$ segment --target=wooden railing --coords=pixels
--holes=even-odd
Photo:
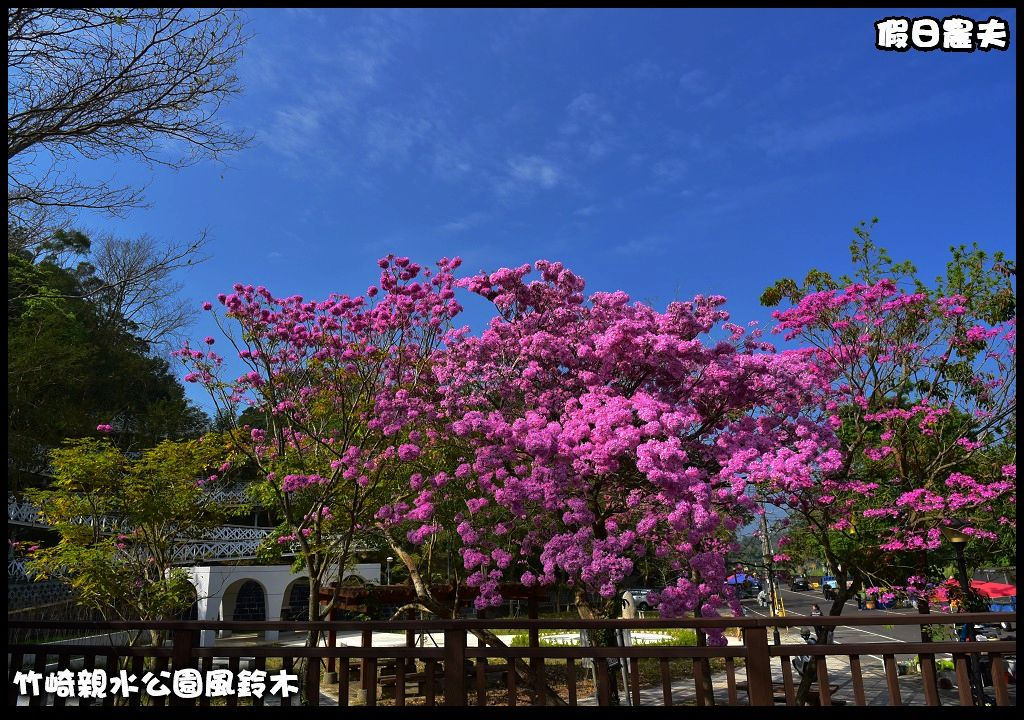
[[[768,629],[810,625],[827,630],[842,626],[949,626],[965,623],[1016,623],[1015,613],[980,613],[950,615],[862,615],[835,617],[645,619],[641,620],[433,620],[377,622],[73,622],[17,621],[8,623],[9,704],[25,703],[13,681],[16,672],[31,670],[43,674],[72,667],[106,668],[108,676],[125,669],[141,678],[144,673],[189,668],[205,673],[223,663],[237,676],[244,658],[259,671],[271,667],[297,673],[303,662],[317,663],[311,675],[318,698],[321,691],[341,704],[386,702],[381,693],[386,689],[396,705],[424,705],[612,704],[617,696],[616,672],[601,658],[623,659],[627,668],[624,695],[633,704],[669,704],[677,703],[745,705],[795,704],[800,680],[791,663],[792,657],[807,657],[814,673],[809,703],[832,705],[837,686],[844,686],[854,705],[905,703],[896,656],[917,656],[922,673],[903,680],[918,683],[924,704],[976,705],[976,697],[990,697],[996,706],[1012,704],[1006,659],[1015,658],[1016,640],[977,642],[880,642],[833,644],[769,644]],[[541,630],[626,630],[694,629],[697,645],[606,647],[540,646]],[[318,632],[324,644],[308,647],[260,644],[201,647],[199,630]],[[26,643],[17,640],[26,630],[82,633],[90,642]],[[935,662],[942,654],[953,657],[956,693],[941,696]],[[707,646],[705,629],[739,628],[742,640],[735,645]],[[129,704],[211,704],[211,698],[145,698],[142,691],[125,702]],[[525,630],[529,645],[515,648],[494,642],[494,632]],[[374,646],[374,633],[406,633],[404,647]],[[154,630],[168,639],[161,645],[130,645],[125,638],[140,631],[146,640]],[[881,658],[882,673],[864,675],[862,657]],[[426,633],[443,634],[443,642],[417,648],[416,635]],[[263,705],[269,697],[244,699],[229,695],[216,703]],[[30,705],[65,704],[66,698],[42,695],[27,699]],[[334,639],[343,632],[359,636],[360,646],[335,645]],[[109,696],[92,704],[112,705],[123,701]],[[980,664],[989,669],[987,674],[972,683]],[[491,644],[472,644],[467,639],[481,636]],[[641,662],[647,669],[647,681],[641,686]],[[280,703],[297,703],[295,696]]]

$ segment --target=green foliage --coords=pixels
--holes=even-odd
[[[32,245],[17,228],[9,229],[8,280],[8,455],[15,469],[10,481],[16,488],[31,480],[17,471],[38,471],[45,466],[45,450],[56,446],[64,438],[92,434],[100,422],[114,425],[116,442],[125,449],[151,446],[166,438],[196,437],[209,423],[204,414],[186,399],[183,387],[172,374],[166,361],[150,354],[148,345],[132,334],[130,324],[118,316],[100,312],[89,291],[96,282],[92,267],[87,262],[70,269],[65,260],[88,250],[88,238],[78,232],[61,232]]]
[[[878,485],[867,506],[860,502],[855,508],[892,506],[898,496],[915,486],[940,492],[953,471],[981,478],[1001,475],[1001,466],[1015,463],[1015,423],[1012,418],[981,421],[970,409],[988,406],[990,390],[975,378],[979,371],[992,373],[996,368],[979,356],[986,343],[977,343],[958,342],[956,352],[944,355],[936,349],[931,360],[918,367],[886,368],[869,349],[861,365],[847,369],[842,381],[861,388],[872,413],[881,409],[910,408],[922,398],[951,405],[949,411],[926,434],[914,423],[896,424],[889,439],[881,441],[882,424],[862,421],[863,410],[851,405],[835,411],[843,421],[838,433],[846,457],[845,476]],[[882,349],[886,344],[927,346],[940,337],[962,339],[973,322],[1002,323],[1015,317],[1015,263],[1001,253],[987,254],[976,245],[952,247],[945,274],[926,285],[910,261],[897,262],[871,238],[877,218],[854,227],[855,238],[850,246],[851,271],[840,275],[812,268],[801,281],[783,277],[764,290],[760,302],[769,307],[798,302],[809,294],[842,288],[854,283],[870,285],[887,278],[910,292],[921,293],[933,300],[960,294],[967,312],[962,316],[908,313],[901,323],[885,328],[885,336],[868,340]],[[812,504],[796,512],[785,551],[795,564],[826,555],[834,573],[839,566],[856,586],[904,584],[909,575],[924,574],[936,579],[953,559],[948,543],[926,553],[887,553],[877,549],[879,535],[892,524],[888,518],[866,519],[856,512],[853,527],[837,532],[828,508]],[[971,523],[997,533],[996,542],[974,538],[967,550],[971,567],[1012,563],[1016,553],[1015,527],[996,522],[1000,516],[1014,517],[1014,501],[1003,498],[980,510]],[[957,438],[977,439],[987,434],[985,449],[969,453],[958,452]],[[865,447],[893,446],[892,455],[880,463],[865,457]],[[822,319],[822,340],[811,332],[803,339],[813,345],[829,343],[830,318]],[[921,526],[934,528],[936,519],[922,514],[914,520]],[[855,335],[843,340],[846,345],[864,344]],[[862,332],[851,324],[849,333]]]
[[[60,536],[58,544],[33,552],[28,566],[40,579],[60,578],[75,590],[79,603],[97,609],[110,618],[162,619],[174,616],[189,606],[196,595],[183,570],[173,567],[173,552],[181,537],[195,537],[225,521],[225,509],[213,502],[196,482],[221,462],[225,449],[214,441],[166,441],[141,453],[138,458],[130,458],[106,439],[72,439],[50,453],[55,480],[48,490],[31,490],[26,494]],[[111,532],[111,520],[116,521],[117,530]]]
[[[969,249],[964,245],[950,248],[953,257],[947,265],[946,275],[937,277],[935,282],[936,292],[942,295],[963,295],[966,299],[966,306],[970,312],[980,317],[990,324],[995,324],[1009,320],[1015,316],[1016,305],[1015,294],[1010,279],[1016,276],[1015,262],[1006,258],[1003,252],[995,252],[991,258],[974,243]]]
[[[836,290],[855,283],[874,284],[884,278],[889,278],[897,282],[912,282],[918,292],[923,286],[916,278],[916,267],[909,261],[894,263],[886,249],[875,244],[871,237],[871,232],[879,219],[874,217],[870,222],[863,221],[853,228],[856,238],[849,247],[851,261],[855,272],[835,277],[827,271],[811,269],[800,284],[791,278],[782,278],[764,290],[760,299],[762,306],[775,307],[786,301],[795,304],[807,295],[828,290]]]

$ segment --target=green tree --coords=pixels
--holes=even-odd
[[[798,490],[787,489],[785,481],[765,484],[771,502],[795,514],[802,533],[819,546],[838,587],[829,614],[840,615],[847,600],[864,586],[902,585],[917,600],[919,612],[928,612],[928,593],[921,588],[945,560],[939,527],[954,520],[967,521],[976,537],[997,538],[991,547],[1015,543],[1011,510],[1016,506],[1012,478],[1015,473],[1015,263],[999,252],[990,256],[976,246],[954,248],[945,273],[930,285],[921,280],[911,262],[896,263],[870,236],[877,219],[854,228],[857,237],[850,246],[853,274],[837,276],[813,268],[801,282],[785,277],[763,291],[762,304],[775,307],[787,300],[793,307],[774,313],[787,337],[805,344],[826,369],[829,378],[822,410],[837,430],[842,461],[839,469]],[[809,675],[802,680],[796,699],[801,704],[811,681]]]
[[[28,565],[39,579],[58,578],[71,586],[80,604],[96,609],[107,619],[171,619],[188,608],[196,594],[184,571],[175,565],[175,550],[187,538],[196,538],[225,521],[226,509],[209,498],[198,481],[208,476],[224,457],[224,447],[213,436],[202,440],[165,441],[132,459],[107,439],[71,439],[50,453],[55,480],[49,488],[30,490],[26,495],[41,511],[45,521],[55,529],[60,539],[54,546],[35,550]]]
[[[831,493],[829,501],[816,502],[807,495],[781,499],[805,535],[812,535],[840,585],[832,612],[837,615],[850,595],[866,585],[905,581],[911,573],[935,576],[948,558],[948,549],[941,546],[930,552],[883,552],[876,546],[893,521],[887,516],[865,518],[863,510],[892,507],[900,496],[918,487],[939,492],[953,472],[980,478],[1001,477],[1004,467],[1015,463],[1015,365],[1003,363],[981,342],[971,342],[969,332],[976,323],[1003,324],[1015,317],[1015,263],[1000,253],[989,255],[977,247],[953,247],[945,273],[930,284],[921,280],[911,261],[897,263],[870,236],[877,219],[854,228],[857,238],[849,245],[853,273],[838,276],[812,268],[801,282],[784,277],[763,292],[761,303],[772,308],[786,301],[798,306],[808,295],[857,285],[870,287],[885,279],[934,303],[939,298],[957,298],[964,309],[957,314],[894,314],[895,321],[881,328],[866,328],[844,316],[826,317],[819,324],[806,325],[796,337],[823,352],[860,343],[867,351],[836,362],[843,383],[862,398],[863,406],[851,402],[834,410],[841,422],[837,432],[844,458],[841,481],[878,485],[870,497],[855,492]],[[976,561],[1000,564],[1015,545],[1014,525],[999,520],[1012,517],[1014,497],[1005,494],[974,513],[971,524],[996,533],[998,541],[977,540],[971,543]],[[918,416],[907,422],[888,425],[870,419],[878,412],[907,410],[925,398],[942,406],[942,412],[926,424]],[[907,530],[936,532],[940,518],[919,511],[906,518]],[[904,365],[893,361],[892,347],[928,348],[926,356],[907,351]],[[890,455],[872,458],[871,450],[888,444]],[[987,391],[982,380],[1000,380],[996,390]],[[977,440],[978,448],[964,449],[966,439]],[[849,340],[842,333],[863,335]],[[840,337],[834,347],[829,337]]]
[[[150,353],[150,345],[133,334],[130,326],[117,312],[102,312],[85,289],[95,280],[92,266],[86,262],[72,263],[89,249],[89,239],[81,233],[55,233],[43,247],[29,248],[19,241],[21,230],[10,228],[8,276],[8,455],[15,469],[10,481],[15,488],[34,482],[31,475],[46,472],[47,452],[66,437],[79,437],[92,433],[100,422],[114,425],[116,443],[127,450],[149,447],[164,439],[197,436],[209,423],[204,414],[186,399],[182,385],[171,373],[167,361]]]

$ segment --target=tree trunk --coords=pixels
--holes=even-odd
[[[925,596],[917,598],[916,605],[916,609],[919,614],[930,614],[930,609],[929,598]],[[918,574],[923,578],[927,578],[927,556],[924,550],[918,556]],[[929,625],[921,625],[921,638],[923,643],[931,642],[931,633]]]
[[[384,535],[389,545],[407,570],[416,595],[417,602],[400,607],[393,617],[398,617],[407,610],[416,609],[425,611],[438,617],[449,618],[456,618],[458,600],[455,592],[454,606],[447,606],[435,599],[417,569],[415,560],[396,542],[392,538],[386,531]],[[521,687],[536,688],[536,679],[534,674],[526,663],[519,659],[510,662]],[[484,645],[495,647],[508,647],[495,635],[487,629],[474,629],[469,631]],[[567,706],[567,702],[544,681],[543,690],[548,703],[558,706]]]
[[[578,613],[581,619],[589,620],[608,619],[612,616],[609,608],[594,608],[590,603],[586,595],[581,589],[577,588],[575,596]],[[614,647],[618,646],[617,638],[614,629],[589,630],[588,632],[593,647]],[[619,696],[617,674],[609,667],[608,671],[609,683],[609,705],[618,707],[621,703]],[[593,658],[592,663],[608,663],[608,658]],[[595,687],[595,696],[600,690]]]
[[[807,704],[807,698],[811,684],[815,681],[817,677],[815,664],[816,660],[815,656],[810,656],[810,660],[804,668],[804,671],[797,689],[795,702],[798,707],[802,707]],[[828,638],[828,633],[818,633],[815,644],[827,644]]]
[[[306,706],[319,707],[320,691],[319,693],[321,663],[319,658],[310,657],[304,659],[303,684],[303,701]],[[315,622],[320,620],[319,597],[322,584],[317,576],[311,570],[310,575],[310,593],[308,602],[307,615],[308,619]],[[315,647],[319,645],[320,632],[311,630],[307,636],[306,647]]]
[[[805,669],[796,693],[796,705],[801,707],[805,705],[811,684],[816,680],[816,657],[811,656],[811,661]],[[845,604],[858,588],[856,582],[852,588],[846,588],[845,577],[841,577],[837,587],[836,595],[830,608],[829,617],[836,617],[841,615]],[[830,628],[822,626],[815,626],[816,639],[815,644],[820,645],[829,644],[831,637]]]
[[[831,605],[829,613],[830,616],[837,616],[841,615],[847,601],[853,597],[855,593],[854,588],[846,589],[845,587],[841,589],[837,589],[836,594]]]
[[[710,659],[698,661],[695,659],[692,665],[692,671],[694,675],[695,682],[699,682],[705,690],[705,700],[711,707],[716,705],[711,678],[710,665]],[[700,628],[695,628],[696,644],[699,647],[707,647],[706,635],[704,631]],[[702,617],[701,610],[701,602],[698,598],[698,602],[693,612],[695,618]]]

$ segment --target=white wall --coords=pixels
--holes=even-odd
[[[252,566],[225,566],[193,566],[185,569],[197,591],[198,619],[215,621],[219,619],[230,620],[238,590],[244,582],[251,580],[260,584],[265,592],[267,620],[279,620],[293,583],[299,578],[308,577],[308,572],[293,573],[288,565]],[[367,563],[357,565],[344,573],[344,578],[355,574],[370,583],[380,583],[380,563]],[[214,631],[205,629],[201,634],[201,646],[213,645]],[[278,640],[278,631],[267,630],[264,638],[270,642]]]

